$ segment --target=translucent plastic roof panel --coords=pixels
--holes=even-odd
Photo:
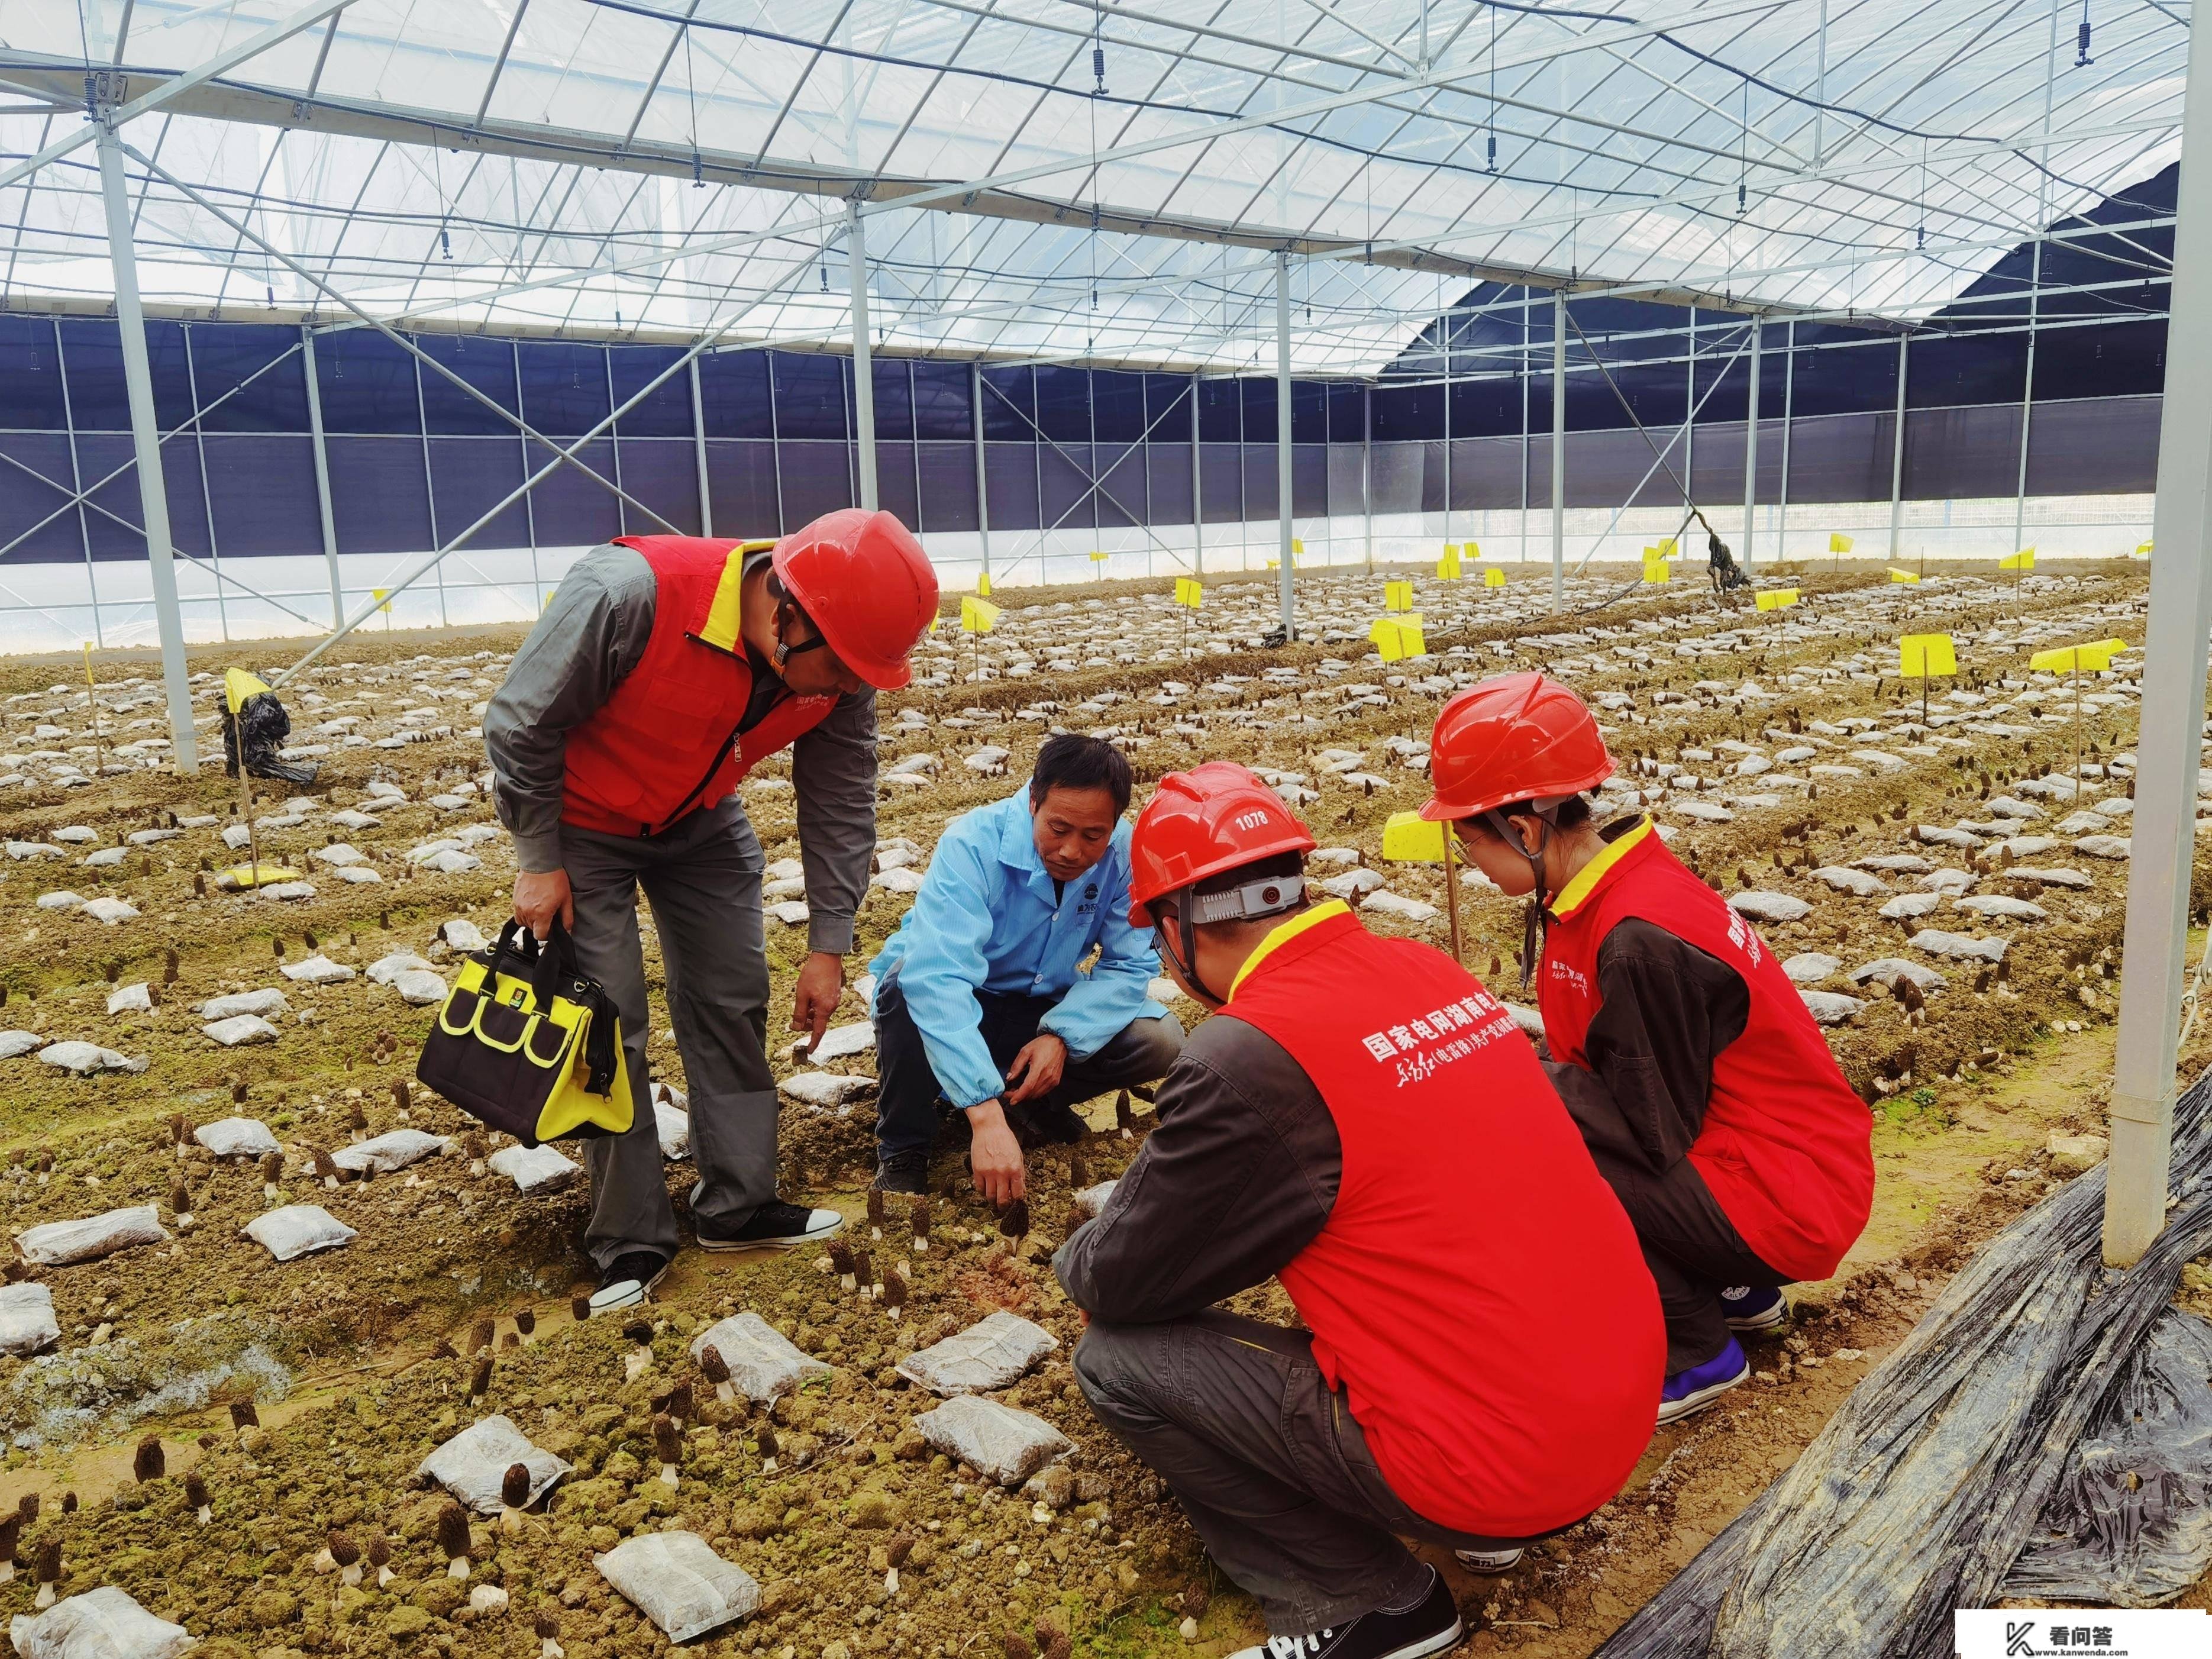
[[[846,203],[866,216],[873,326],[890,347],[1232,368],[1272,365],[1276,250],[1290,251],[1299,370],[1370,373],[1407,344],[1407,322],[1478,278],[1825,315],[1928,316],[2038,228],[2155,173],[2177,155],[2188,14],[2163,0],[2092,0],[2085,46],[2079,5],[1983,0],[1577,0],[1571,5],[1435,0],[1212,0],[1205,7],[1000,0],[0,0],[0,172],[82,130],[88,70],[121,101],[154,100],[125,126],[144,291],[156,302],[342,313],[343,301],[387,319],[829,342],[848,331]],[[93,150],[86,144],[0,186],[0,301],[111,291]],[[266,34],[284,38],[189,86],[191,71]]]

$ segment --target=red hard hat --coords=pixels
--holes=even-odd
[[[908,655],[938,613],[939,588],[933,568],[915,535],[891,513],[849,507],[826,514],[776,543],[772,556],[772,569],[839,659],[868,684],[879,690],[898,689],[912,679]]]
[[[1444,705],[1435,724],[1431,747],[1431,798],[1420,810],[1420,817],[1432,822],[1467,818],[1505,805],[1532,799],[1563,799],[1593,788],[1613,774],[1613,766],[1590,711],[1570,688],[1540,673],[1528,672],[1494,677],[1457,693]]]
[[[1229,761],[1213,761],[1164,777],[1136,820],[1130,846],[1131,878],[1128,921],[1135,927],[1152,927],[1150,902],[1214,875],[1285,852],[1310,852],[1316,845],[1307,829],[1269,787],[1247,768]]]

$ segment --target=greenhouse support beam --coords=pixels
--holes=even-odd
[[[1887,551],[1888,559],[1893,564],[1901,557],[1899,547],[1901,527],[1902,476],[1904,464],[1907,380],[1909,362],[1909,337],[1900,336],[1898,343],[1897,381],[1894,412],[1892,478]]]
[[[1287,641],[1296,637],[1294,609],[1292,385],[1290,320],[1291,309],[1289,253],[1277,251],[1275,293],[1278,426],[1277,434],[1279,507],[1278,525],[1280,618]]]
[[[1756,509],[1759,415],[1759,380],[1761,370],[1762,320],[1754,317],[1752,322],[1744,467],[1744,497],[1743,563],[1747,570],[1753,562]]]
[[[2162,1230],[2166,1212],[2187,926],[2196,849],[2196,804],[2203,750],[2208,628],[2212,624],[2212,380],[2202,370],[2212,346],[2212,28],[2191,31],[2174,240],[2171,333],[2162,414],[2118,1034],[2111,1109],[2102,1255],[2108,1265],[2124,1267],[2139,1261]]]
[[[1553,413],[1551,456],[1552,551],[1553,555],[1552,612],[1556,615],[1565,609],[1565,544],[1564,500],[1565,466],[1565,335],[1567,325],[1565,290],[1554,290],[1552,366]]]
[[[331,599],[332,626],[341,625],[343,619],[343,592],[317,365],[311,331],[301,327],[301,351],[317,491],[319,523]]]
[[[94,123],[127,399],[158,634],[174,766],[186,776],[198,770],[197,739],[188,687],[179,602],[144,321],[138,289],[129,200],[117,134],[106,118]]]
[[[984,432],[980,363],[970,362],[971,414],[981,576],[988,586],[991,574],[990,530],[988,495],[988,468]]]
[[[695,356],[687,366],[690,394],[694,422],[694,441],[702,536],[710,538],[714,536],[709,466],[703,416],[703,399],[697,361]]]
[[[1192,397],[1190,453],[1193,493],[1194,572],[1203,577],[1203,531],[1200,433],[1200,429],[1201,374],[1194,371],[1191,379]]]
[[[851,297],[851,332],[860,507],[872,513],[878,504],[871,332],[867,290],[867,260],[863,219],[857,199],[847,204],[848,257]]]

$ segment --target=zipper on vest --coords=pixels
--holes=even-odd
[[[717,749],[706,771],[671,814],[658,824],[647,829],[646,835],[658,835],[682,818],[690,809],[694,801],[701,796],[726,759],[741,735],[741,728],[733,727],[732,733]]]

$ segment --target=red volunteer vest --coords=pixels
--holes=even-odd
[[[1657,1296],[1631,1225],[1510,1013],[1473,977],[1432,947],[1372,935],[1340,904],[1330,904],[1280,929],[1247,968],[1221,1017],[1248,1021],[1285,1048],[1321,1091],[1342,1142],[1341,1184],[1325,1228],[1279,1275],[1314,1338],[1314,1355],[1333,1387],[1342,1386],[1383,1476],[1407,1505],[1434,1523],[1495,1538],[1526,1537],[1574,1522],[1616,1496],[1650,1438],[1664,1370],[1664,1336]]]
[[[1673,855],[1650,822],[1613,843],[1594,885],[1578,895],[1571,883],[1546,934],[1539,988],[1540,1007],[1553,1056],[1589,1068],[1584,1041],[1601,1003],[1596,985],[1599,948],[1614,925],[1632,916],[1662,928],[1731,967],[1748,988],[1750,1006],[1747,1029],[1714,1060],[1709,1102],[1701,1130],[1688,1155],[1731,1221],[1760,1261],[1797,1280],[1816,1280],[1831,1276],[1869,1218],[1874,1182],[1869,1112],[1844,1079],[1802,998],[1755,929]]]
[[[661,536],[623,538],[616,542],[644,556],[657,579],[654,617],[648,642],[635,667],[597,713],[568,734],[562,821],[583,829],[631,837],[657,834],[687,813],[720,804],[759,761],[787,746],[827,716],[837,702],[834,696],[787,697],[740,738],[736,730],[752,692],[752,675],[741,639],[736,638],[734,592],[708,626],[719,591],[740,580],[739,543],[730,539]]]

